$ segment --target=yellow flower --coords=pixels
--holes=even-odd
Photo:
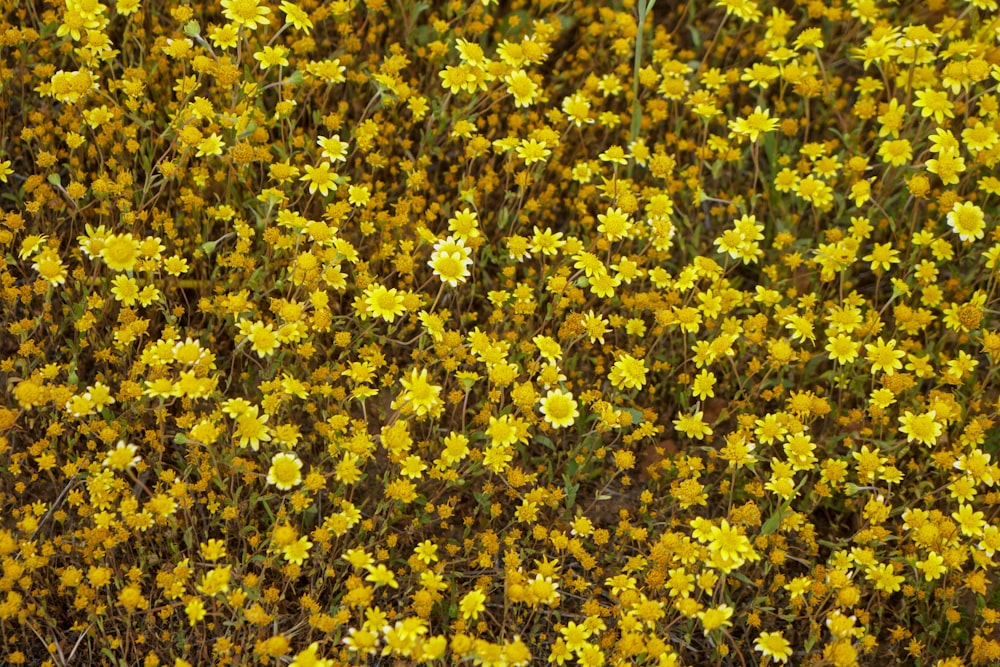
[[[116,271],[130,271],[134,269],[138,256],[140,243],[129,233],[108,236],[100,251],[100,256],[108,267]]]
[[[310,183],[307,191],[311,194],[317,191],[324,197],[328,195],[331,190],[336,191],[337,187],[335,179],[338,175],[330,170],[330,164],[326,162],[320,162],[318,166],[305,165],[305,174],[298,180]]]
[[[435,275],[444,282],[454,287],[460,283],[464,283],[470,272],[468,267],[472,265],[471,252],[463,240],[452,236],[438,241],[435,245],[428,264],[433,270]]]
[[[622,212],[621,208],[611,208],[609,207],[606,212],[597,216],[599,223],[598,232],[605,235],[608,240],[613,242],[621,239],[628,235],[632,227],[632,224],[628,216]]]
[[[185,614],[187,615],[190,625],[193,626],[198,622],[204,619],[207,613],[204,605],[200,598],[194,597],[185,605]]]
[[[921,561],[917,561],[916,566],[924,575],[927,581],[933,581],[938,579],[949,569],[944,563],[944,558],[935,551],[929,551],[926,559]]]
[[[258,450],[261,442],[268,442],[272,439],[266,424],[271,415],[265,414],[261,415],[257,406],[250,406],[235,419],[237,425],[235,435],[241,447],[250,446],[254,451]]]
[[[646,375],[648,370],[645,366],[644,360],[636,358],[628,354],[623,354],[614,364],[609,374],[609,379],[613,386],[618,389],[640,389],[644,386]]]
[[[272,324],[268,324],[258,321],[251,322],[248,326],[244,324],[248,320],[241,320],[240,325],[241,332],[245,335],[250,342],[252,349],[257,353],[260,358],[271,356],[276,351],[279,346],[279,342]]]
[[[132,444],[127,444],[123,441],[119,441],[115,449],[108,452],[103,460],[102,466],[116,470],[123,470],[132,467],[134,467],[143,460],[137,454],[138,448]]]
[[[942,424],[936,420],[936,413],[933,409],[925,413],[915,414],[907,409],[899,419],[901,425],[899,431],[907,435],[907,442],[917,441],[922,444],[930,446],[935,444],[943,431]]]
[[[887,343],[880,335],[875,343],[865,345],[867,353],[866,358],[871,364],[871,371],[873,374],[881,371],[890,376],[903,367],[902,359],[905,355],[904,351],[895,349],[897,343],[895,339],[890,339]]]
[[[236,47],[239,37],[239,33],[236,27],[231,24],[227,23],[218,27],[212,27],[209,32],[209,36],[216,48],[223,50],[227,50]]]
[[[371,314],[390,323],[403,314],[406,309],[404,305],[405,295],[395,288],[387,288],[381,284],[373,283],[365,291],[365,302]]]
[[[27,259],[33,255],[41,248],[48,237],[47,235],[33,235],[26,236],[22,241],[18,256],[21,259]]]
[[[282,554],[287,562],[298,565],[303,564],[307,558],[309,550],[314,544],[309,541],[307,537],[303,536],[282,549]]]
[[[673,423],[677,431],[681,432],[689,437],[703,440],[706,436],[710,436],[713,432],[709,425],[704,422],[703,417],[703,411],[700,410],[692,414],[681,414]]]
[[[303,464],[301,460],[293,453],[277,453],[272,458],[271,465],[267,475],[267,482],[275,486],[280,490],[288,490],[301,483],[302,479],[301,471]]]
[[[729,121],[729,128],[735,134],[741,137],[747,137],[752,143],[757,141],[761,134],[768,133],[777,128],[778,122],[778,118],[770,118],[770,111],[757,106],[751,114],[745,118],[739,117],[735,120]]]
[[[898,251],[893,248],[891,243],[875,243],[871,253],[863,257],[863,261],[871,261],[871,270],[889,270],[891,265],[899,262]]]
[[[555,428],[562,428],[571,426],[579,415],[576,402],[570,392],[558,390],[550,390],[541,401],[541,411],[546,421]]]
[[[723,604],[716,607],[711,608],[698,612],[697,616],[701,621],[706,635],[712,631],[722,627],[727,627],[731,625],[730,619],[734,611],[733,607]]]
[[[263,26],[269,24],[268,14],[272,13],[269,7],[260,6],[259,0],[222,0],[223,14],[236,25],[245,27],[249,30],[255,30],[259,25]]]
[[[277,66],[288,66],[289,62],[287,58],[289,51],[284,47],[279,45],[278,47],[266,46],[260,51],[254,53],[253,58],[259,62],[261,69],[266,69]]]
[[[381,563],[372,565],[372,563],[365,567],[369,573],[364,580],[371,582],[377,586],[382,586],[387,585],[392,588],[398,588],[399,585],[396,579],[394,572]]]
[[[787,663],[792,653],[791,645],[783,636],[781,631],[763,632],[759,635],[754,648],[759,651],[766,657],[778,662]]]
[[[297,5],[287,0],[282,0],[280,6],[286,17],[286,23],[307,34],[312,30],[313,24],[305,10],[304,10]]]
[[[949,226],[959,237],[965,243],[983,238],[985,231],[985,216],[983,210],[978,206],[970,202],[963,202],[953,208],[947,215],[947,221]]]
[[[426,369],[417,370],[411,369],[409,376],[401,378],[400,383],[403,389],[399,396],[390,406],[394,409],[405,409],[419,416],[427,414],[436,414],[443,405],[439,397],[442,387],[431,383],[428,379],[428,373]]]
[[[213,132],[210,136],[205,138],[198,143],[196,157],[208,157],[221,155],[225,146],[221,136]]]
[[[480,613],[485,610],[485,605],[486,595],[477,589],[469,592],[464,596],[460,602],[459,607],[462,618],[468,620],[474,620],[478,619]]]
[[[860,343],[853,341],[849,335],[842,333],[839,333],[829,338],[825,348],[829,355],[830,359],[842,364],[848,364],[852,362],[857,358],[860,348]]]
[[[875,589],[891,594],[899,590],[905,577],[900,575],[896,575],[892,564],[886,563],[880,565],[876,565],[869,568],[866,573],[866,578],[874,584]]]
[[[527,107],[531,105],[538,94],[539,86],[524,70],[515,69],[503,79],[507,86],[506,91],[514,97],[516,107]]]

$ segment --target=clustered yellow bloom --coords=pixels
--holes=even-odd
[[[764,663],[982,665],[1000,662],[995,585],[1000,536],[995,514],[1000,319],[995,286],[1000,260],[1000,100],[994,0],[654,3],[397,3],[382,0],[169,2],[66,0],[44,9],[12,4],[0,13],[0,315],[0,492],[7,516],[0,529],[0,664],[33,664],[43,637],[52,661],[187,665],[252,660],[311,667],[379,659],[408,664],[559,665]]]

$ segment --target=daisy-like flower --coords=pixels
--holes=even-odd
[[[445,282],[454,287],[466,280],[470,273],[468,268],[472,263],[471,252],[462,239],[450,236],[436,243],[428,264],[433,270],[435,275]]]
[[[907,436],[907,442],[915,441],[928,446],[934,445],[943,430],[943,425],[937,421],[935,410],[931,410],[925,413],[916,414],[907,409],[899,419],[901,425],[899,430]]]
[[[443,404],[439,396],[442,388],[431,383],[428,379],[428,371],[422,368],[419,372],[415,369],[411,369],[409,376],[401,378],[400,383],[404,389],[392,404],[392,408],[405,407],[417,415],[434,414]]]
[[[239,37],[239,32],[233,24],[227,23],[220,26],[212,27],[209,31],[209,36],[214,46],[219,49],[226,50],[236,47]]]
[[[280,6],[286,17],[286,24],[289,24],[308,35],[313,28],[313,24],[305,10],[293,3],[286,0],[282,0]]]
[[[256,29],[258,25],[263,26],[269,23],[268,15],[272,12],[270,8],[261,5],[259,0],[222,0],[223,13],[225,17],[238,26],[244,27],[251,31]]]
[[[634,357],[628,354],[624,354],[614,364],[609,374],[609,379],[614,387],[618,389],[639,389],[645,384],[645,380],[647,369],[643,360]]]
[[[300,177],[300,181],[304,181],[309,183],[309,194],[315,193],[318,190],[323,197],[327,196],[331,190],[336,191],[337,187],[335,181],[337,174],[331,171],[329,162],[322,162],[314,167],[307,164],[304,168],[306,173]]]
[[[681,414],[673,423],[676,429],[689,437],[701,440],[713,433],[711,428],[703,419],[703,411],[698,411],[691,415]]]
[[[485,603],[486,597],[479,589],[468,592],[462,599],[459,606],[462,618],[474,620],[478,619],[479,615],[485,608]]]
[[[272,439],[266,424],[270,417],[267,413],[261,415],[257,406],[251,405],[245,411],[235,418],[236,424],[235,436],[240,447],[250,446],[254,451],[258,450],[261,442],[268,442]]]
[[[132,444],[127,444],[123,441],[119,441],[115,449],[108,451],[102,462],[102,466],[116,470],[124,470],[128,468],[134,467],[142,460],[138,453],[138,448]]]
[[[371,314],[391,323],[405,312],[404,295],[395,288],[387,288],[382,284],[372,283],[365,291],[365,302]]]
[[[515,107],[527,107],[531,105],[538,94],[539,86],[524,70],[516,69],[505,77],[504,81],[507,85],[507,92],[515,97]]]
[[[301,483],[302,479],[301,471],[303,464],[301,460],[293,453],[282,452],[274,455],[267,476],[267,482],[275,486],[280,490],[288,490]]]
[[[215,133],[199,142],[196,154],[196,157],[218,156],[222,154],[225,144],[222,137]]]
[[[550,390],[541,401],[541,411],[546,421],[555,428],[563,428],[571,426],[579,415],[578,405],[570,392],[558,390]]]
[[[792,653],[792,649],[790,644],[783,636],[781,631],[763,632],[759,635],[754,648],[759,651],[765,656],[776,662],[787,663]]]
[[[950,228],[958,235],[961,240],[966,243],[983,238],[986,226],[984,212],[980,207],[970,202],[963,202],[953,208],[947,215],[947,221]]]
[[[31,267],[37,271],[42,278],[52,285],[59,285],[65,283],[67,275],[67,271],[57,251],[51,247],[47,247],[38,253]]]
[[[289,52],[287,48],[280,46],[266,46],[260,51],[254,53],[253,58],[259,62],[261,69],[266,69],[277,66],[288,66],[289,62],[287,57]]]
[[[890,376],[903,367],[902,359],[905,355],[904,351],[896,349],[896,339],[890,339],[887,343],[880,335],[875,343],[864,345],[867,352],[866,358],[871,364],[871,371],[873,374],[881,371]]]
[[[321,150],[323,156],[332,161],[337,161],[346,162],[349,145],[348,142],[341,140],[338,133],[329,137],[325,137],[321,136],[317,138],[317,143]]]
[[[128,271],[134,269],[138,257],[139,243],[129,232],[125,234],[108,236],[100,251],[100,255],[109,268],[116,271]]]
[[[727,605],[723,604],[716,607],[707,609],[698,613],[698,617],[701,621],[706,635],[712,631],[722,627],[726,627],[731,625],[730,619],[733,613],[734,609]]]
[[[770,117],[770,111],[757,106],[753,112],[745,118],[740,117],[735,120],[729,121],[730,130],[735,134],[741,137],[747,137],[752,143],[757,141],[762,134],[771,132],[776,129],[778,124],[778,119]]]
[[[21,247],[18,255],[20,259],[27,259],[36,253],[44,244],[48,237],[47,235],[29,235],[22,240]]]

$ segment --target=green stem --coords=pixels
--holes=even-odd
[[[633,105],[630,138],[630,145],[638,139],[641,123],[641,106],[639,100],[639,74],[643,57],[644,35],[646,20],[651,13],[656,0],[639,0],[638,6],[639,16],[633,67]],[[629,178],[634,165],[629,164]]]

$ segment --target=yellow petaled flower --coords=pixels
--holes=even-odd
[[[407,311],[404,305],[405,295],[395,288],[387,288],[382,285],[373,283],[365,291],[365,302],[371,314],[390,323]]]
[[[486,595],[477,589],[469,592],[460,600],[459,608],[462,618],[468,620],[477,620],[481,612],[485,610],[485,605]]]
[[[697,616],[701,621],[706,635],[718,628],[732,626],[730,619],[735,609],[727,605],[723,604],[716,607],[711,608],[698,612]]]
[[[268,16],[271,12],[270,8],[260,5],[259,0],[221,0],[224,16],[235,24],[254,31],[259,25],[264,26],[270,22]]]
[[[265,46],[262,50],[254,53],[253,58],[259,62],[261,69],[267,69],[271,67],[282,66],[288,66],[289,62],[287,56],[289,52],[288,49],[282,46]]]
[[[428,379],[428,373],[426,369],[417,370],[411,369],[409,376],[400,379],[403,390],[391,406],[394,409],[406,409],[419,416],[427,414],[435,414],[444,405],[439,397],[442,388],[431,383]]]
[[[282,0],[280,7],[286,16],[286,23],[307,34],[312,30],[313,24],[305,10],[293,3],[286,0]]]
[[[272,355],[277,349],[280,343],[276,333],[272,324],[256,321],[245,327],[247,331],[242,331],[249,341],[253,350],[262,358]]]
[[[335,181],[337,174],[331,171],[329,162],[320,162],[319,166],[314,167],[306,164],[304,168],[306,173],[300,177],[300,181],[309,182],[308,190],[310,194],[314,193],[318,191],[324,197],[328,195],[331,190],[336,192],[337,186]]]
[[[29,235],[22,240],[21,247],[18,256],[21,259],[27,259],[34,255],[37,250],[43,246],[44,242],[48,239],[48,235]]]
[[[598,231],[605,236],[608,240],[613,242],[621,239],[627,236],[632,228],[632,224],[628,216],[624,214],[620,208],[609,208],[606,212],[597,216],[599,222]]]
[[[294,454],[290,453],[277,453],[272,458],[271,465],[267,475],[267,482],[275,486],[280,490],[288,490],[301,483],[302,479],[301,471],[303,464],[301,460]]]
[[[953,208],[947,215],[948,226],[960,237],[961,241],[968,243],[984,237],[986,225],[984,212],[980,207],[970,202],[963,202]]]
[[[532,104],[539,91],[539,85],[523,70],[518,69],[513,71],[504,78],[507,88],[507,92],[515,98],[515,107],[526,107]]]
[[[127,444],[123,441],[119,441],[115,449],[108,452],[102,462],[102,466],[116,470],[124,470],[128,468],[134,467],[143,460],[137,455],[138,449],[134,444]]]
[[[227,50],[236,47],[239,39],[239,31],[235,25],[227,23],[209,30],[209,36],[215,47],[222,50]]]
[[[848,364],[852,362],[857,358],[860,348],[860,343],[855,341],[849,336],[843,333],[838,333],[829,338],[825,348],[829,354],[830,359],[842,364]]]
[[[770,118],[770,111],[757,106],[751,114],[745,118],[740,117],[735,120],[729,121],[729,128],[735,134],[740,137],[747,137],[752,143],[757,141],[762,134],[770,132],[777,128],[778,122],[778,118]]]
[[[298,565],[302,565],[308,557],[308,553],[313,544],[307,537],[303,536],[290,544],[286,545],[282,550],[282,554],[287,562]]]
[[[185,605],[185,614],[187,615],[190,625],[193,626],[200,621],[204,619],[207,614],[206,608],[200,598],[194,597]]]
[[[792,649],[791,645],[784,637],[781,631],[765,632],[760,633],[754,646],[755,650],[762,652],[763,656],[771,659],[776,662],[787,663],[789,658],[792,654]]]
[[[433,270],[435,275],[444,282],[452,286],[456,286],[460,283],[464,283],[470,273],[468,267],[474,262],[471,258],[471,251],[465,244],[463,239],[452,236],[436,242],[428,264]]]
[[[915,441],[928,446],[935,444],[943,431],[943,426],[936,418],[936,413],[933,409],[925,413],[916,414],[907,409],[899,419],[901,425],[899,430],[907,436],[907,442]]]
[[[38,272],[39,276],[52,285],[60,285],[65,283],[68,273],[58,253],[54,248],[46,247],[36,255],[35,260],[32,264],[32,268]]]
[[[644,360],[636,358],[628,354],[623,354],[613,365],[608,377],[613,386],[618,389],[640,389],[645,385],[647,370]]]
[[[701,440],[708,436],[712,435],[713,432],[709,425],[704,422],[703,417],[703,411],[698,411],[693,414],[681,414],[673,423],[677,431],[681,432],[689,437]]]
[[[111,235],[107,237],[100,251],[100,256],[108,267],[116,271],[130,271],[134,269],[138,258],[140,243],[129,233],[118,235]]]
[[[902,360],[906,353],[904,351],[896,349],[897,340],[891,338],[887,343],[880,335],[874,344],[865,344],[867,353],[866,358],[871,364],[871,371],[873,374],[881,371],[890,376],[903,367]]]
[[[268,442],[272,439],[266,423],[271,416],[267,414],[260,415],[258,407],[254,405],[249,407],[235,419],[237,427],[234,434],[241,447],[250,446],[254,451],[258,450],[261,442]]]
[[[558,390],[550,390],[541,401],[541,411],[546,421],[555,428],[563,428],[571,426],[579,415],[577,403],[570,392]]]
[[[221,155],[225,146],[222,137],[215,133],[212,134],[198,143],[196,157],[205,157]]]

